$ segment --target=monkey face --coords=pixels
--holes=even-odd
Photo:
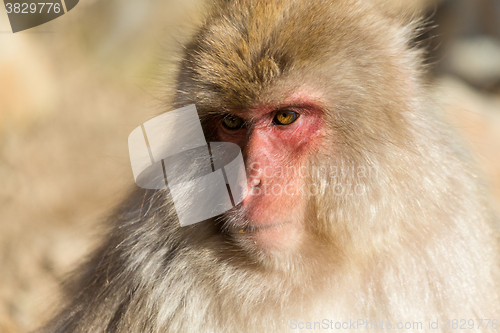
[[[389,165],[393,162],[383,161],[387,145],[395,142],[403,146],[409,131],[404,114],[413,108],[413,94],[418,87],[414,83],[414,74],[410,69],[418,54],[412,52],[402,53],[407,47],[404,29],[380,15],[372,26],[365,25],[363,20],[372,21],[374,13],[360,2],[311,3],[304,11],[288,1],[250,1],[252,11],[241,11],[230,2],[220,6],[212,21],[203,26],[191,44],[187,45],[178,76],[174,106],[195,104],[202,120],[207,141],[225,141],[237,144],[242,150],[248,178],[248,195],[238,207],[225,215],[224,223],[236,238],[260,249],[296,249],[310,236],[323,239],[350,238],[351,234],[339,236],[338,230],[360,230],[348,217],[358,214],[360,203],[371,205],[366,193],[373,195],[381,186],[373,181],[373,192],[367,191],[353,201],[351,197],[335,195],[331,180],[324,176],[313,179],[311,166],[332,167],[368,168],[372,164]],[[341,179],[343,187],[356,187],[356,179]],[[311,183],[320,189],[314,193],[309,190]],[[386,177],[394,177],[388,167]],[[370,187],[369,181],[363,180],[363,186]],[[337,13],[343,13],[342,18],[334,19]],[[345,214],[350,209],[356,213]],[[365,223],[364,229],[372,228]]]
[[[217,140],[236,143],[242,150],[247,170],[247,194],[239,207],[238,218],[233,220],[233,225],[240,237],[250,238],[256,244],[264,248],[287,248],[298,242],[303,227],[300,222],[304,220],[305,200],[307,194],[304,190],[307,171],[306,163],[311,153],[320,144],[319,139],[324,128],[323,111],[307,93],[297,93],[284,100],[279,106],[275,106],[262,104],[247,110],[239,110],[221,117],[215,121],[213,125]]]

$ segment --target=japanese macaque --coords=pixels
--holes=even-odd
[[[207,141],[235,142],[241,149],[246,167],[248,192],[240,204],[220,216],[181,228],[168,190],[135,190],[115,213],[107,240],[75,274],[66,306],[42,331],[60,332],[285,332],[300,328],[319,331],[338,328],[370,332],[376,324],[401,331],[454,331],[460,327],[476,332],[490,331],[500,317],[500,273],[494,217],[470,159],[435,113],[422,82],[421,51],[411,44],[418,23],[404,24],[382,12],[367,1],[335,0],[216,0],[198,32],[184,48],[170,110],[195,103]]]

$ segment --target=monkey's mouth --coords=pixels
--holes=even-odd
[[[245,227],[238,228],[238,233],[251,233],[269,229],[277,228],[291,223],[289,222],[282,222],[280,223],[272,223],[268,224],[254,225],[250,224],[243,226]]]
[[[271,238],[275,240],[278,238],[283,238],[283,235],[288,234],[294,224],[292,220],[289,219],[269,218],[253,216],[249,216],[248,212],[241,203],[233,209],[227,212],[224,219],[224,228],[231,234],[238,238],[247,238],[244,236],[249,236],[252,240],[257,241],[262,238],[263,239],[270,238],[266,243],[272,243]]]

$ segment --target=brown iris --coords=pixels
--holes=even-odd
[[[282,110],[277,112],[272,122],[276,125],[289,125],[296,121],[299,117],[299,114],[296,112],[288,110]]]
[[[230,130],[236,130],[241,128],[245,126],[245,121],[241,118],[234,115],[229,114],[222,119],[222,123],[224,127]]]

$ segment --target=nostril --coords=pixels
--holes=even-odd
[[[250,182],[250,186],[253,188],[257,187],[261,184],[261,180],[259,179],[254,179]]]

